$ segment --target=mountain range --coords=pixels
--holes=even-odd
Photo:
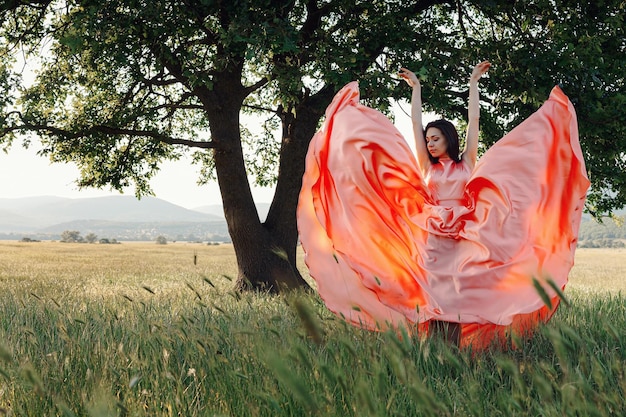
[[[214,204],[188,209],[154,197],[145,197],[139,200],[133,196],[116,196],[74,199],[50,196],[40,196],[14,199],[0,198],[0,240],[19,240],[25,238],[40,240],[59,240],[63,231],[79,231],[83,236],[92,233],[101,238],[121,240],[138,240],[149,241],[163,235],[167,240],[192,241],[218,241],[222,242],[230,240],[221,204]],[[623,245],[626,241],[626,228],[621,221],[615,222],[609,219],[601,223],[592,220],[588,214],[584,214],[579,235],[579,242],[584,246],[603,246],[619,244]],[[265,219],[270,204],[260,203],[257,207],[261,219]],[[626,211],[618,210],[615,214],[623,219],[626,215]]]
[[[154,197],[145,197],[138,199],[133,196],[116,196],[74,199],[51,196],[41,196],[14,199],[0,198],[0,239],[14,239],[22,236],[40,239],[58,239],[63,231],[76,230],[82,234],[93,233],[101,237],[114,238],[118,240],[152,240],[161,234],[170,240],[192,237],[202,241],[217,238],[227,241],[228,235],[221,204],[208,205],[195,208],[191,210]],[[259,215],[264,219],[270,204],[258,204]]]

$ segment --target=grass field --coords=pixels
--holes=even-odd
[[[0,242],[0,416],[412,416],[416,415],[503,416],[593,416],[626,415],[626,251],[618,249],[579,249],[566,293],[571,305],[563,305],[547,327],[515,351],[478,353],[460,352],[436,340],[411,338],[395,334],[365,332],[344,324],[329,313],[315,295],[272,296],[261,294],[239,294],[231,291],[236,266],[232,247],[225,245],[130,243],[103,245]],[[300,256],[301,271],[306,271]]]

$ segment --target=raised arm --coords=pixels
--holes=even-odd
[[[416,150],[418,165],[424,176],[431,164],[424,136],[422,121],[422,109],[421,86],[417,76],[411,71],[405,68],[400,68],[399,76],[403,78],[412,89],[411,112],[411,116]]]
[[[481,77],[487,72],[491,65],[488,61],[483,61],[475,66],[471,75],[469,85],[468,123],[466,136],[465,147],[462,152],[462,159],[472,168],[475,166],[477,158],[479,133],[479,124],[480,110],[478,84]]]

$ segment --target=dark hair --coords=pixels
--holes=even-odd
[[[459,135],[454,125],[446,119],[438,119],[427,124],[424,130],[424,138],[426,138],[426,133],[428,129],[432,127],[440,130],[444,136],[447,142],[447,152],[449,157],[456,162],[460,162],[460,152]],[[432,163],[438,162],[438,158],[434,158],[429,152],[429,157]]]

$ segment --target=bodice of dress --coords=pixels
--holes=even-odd
[[[437,205],[450,207],[463,205],[463,198],[466,184],[471,175],[471,170],[464,161],[456,163],[450,158],[440,158],[438,163],[432,164],[425,177],[425,181],[434,200]]]

